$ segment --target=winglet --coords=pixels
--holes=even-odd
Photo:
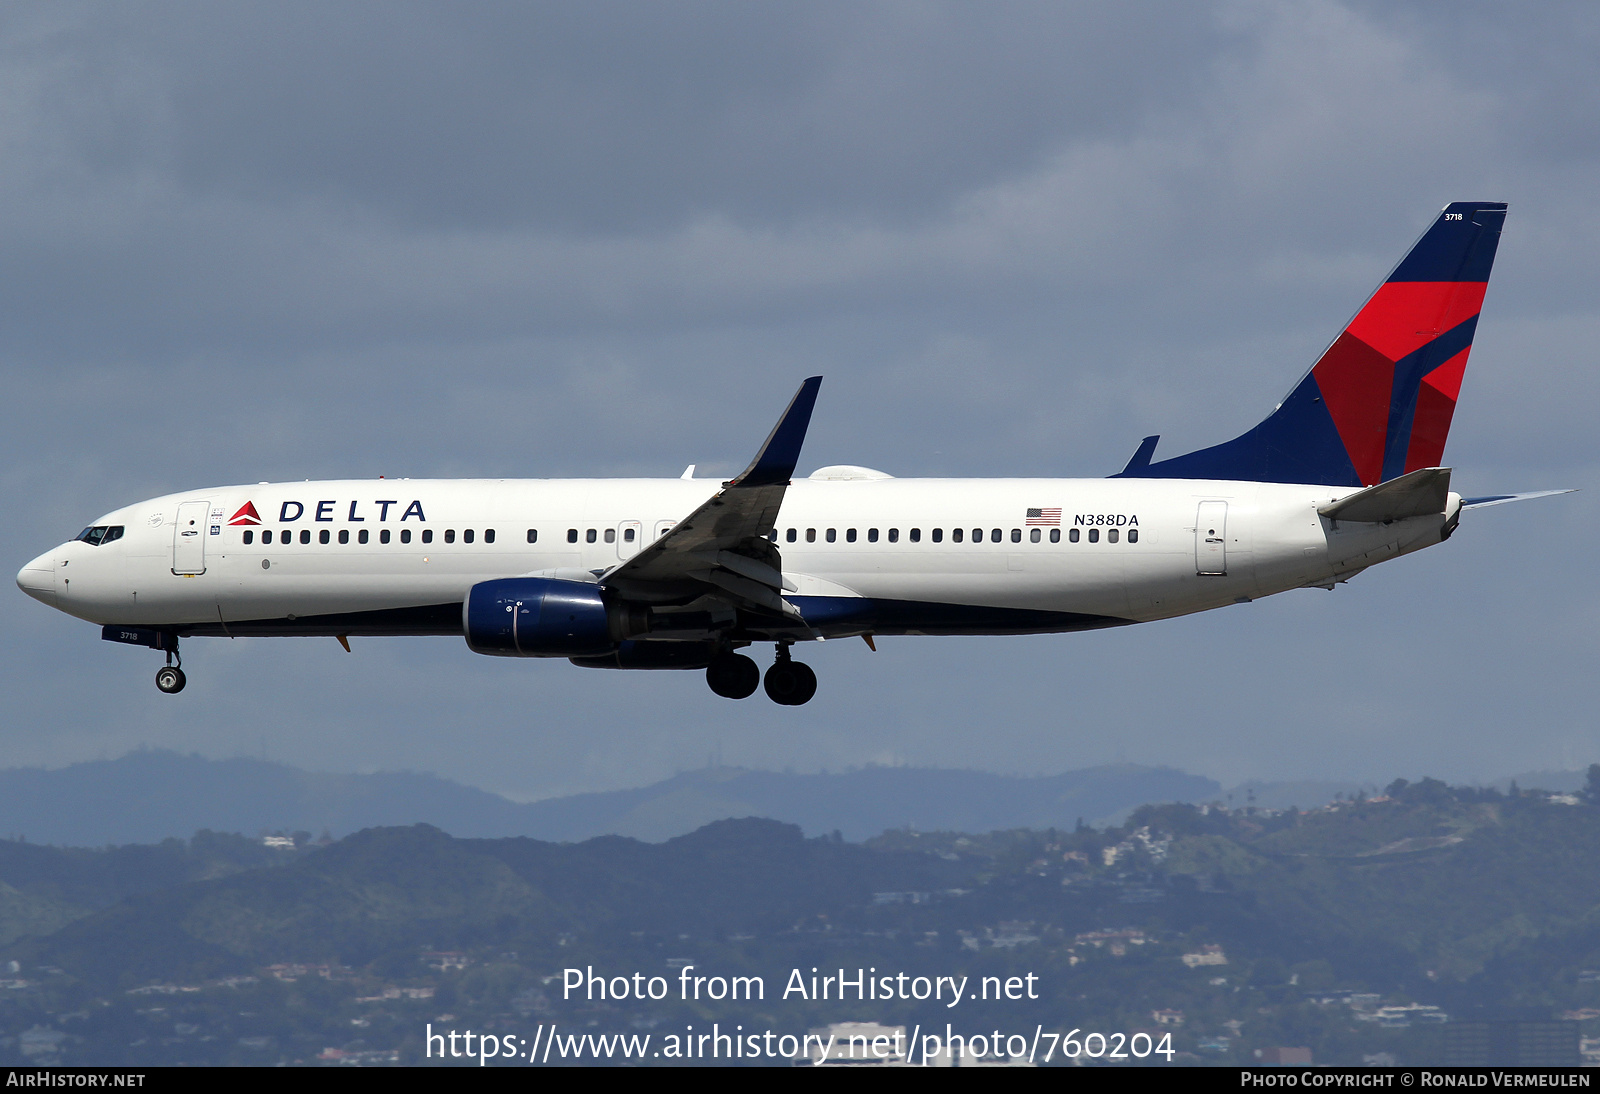
[[[1119,475],[1114,477],[1127,476],[1143,470],[1150,465],[1156,447],[1161,435],[1153,435],[1144,438],[1135,452]]]
[[[815,376],[805,380],[776,424],[751,464],[730,482],[731,486],[748,487],[753,486],[788,485],[793,475],[823,377]]]

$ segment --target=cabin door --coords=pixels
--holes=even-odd
[[[197,575],[205,572],[204,552],[210,501],[188,501],[180,504],[174,531],[172,572],[177,575]]]
[[[1201,501],[1198,507],[1195,534],[1196,574],[1204,576],[1222,576],[1227,574],[1226,555],[1226,535],[1227,503],[1223,501]]]

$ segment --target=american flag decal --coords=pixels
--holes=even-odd
[[[1027,508],[1026,513],[1025,525],[1030,526],[1060,526],[1062,510],[1058,507],[1053,508]]]

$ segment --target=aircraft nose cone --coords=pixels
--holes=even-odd
[[[55,565],[51,553],[46,553],[26,564],[17,574],[16,581],[19,588],[30,596],[47,604],[53,605],[56,591],[55,576]]]

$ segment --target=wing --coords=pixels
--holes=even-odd
[[[707,595],[738,607],[751,608],[798,619],[797,610],[780,596],[785,586],[778,547],[768,539],[794,471],[820,386],[821,376],[806,379],[748,467],[653,544],[599,577],[600,583],[630,599],[659,603]]]

